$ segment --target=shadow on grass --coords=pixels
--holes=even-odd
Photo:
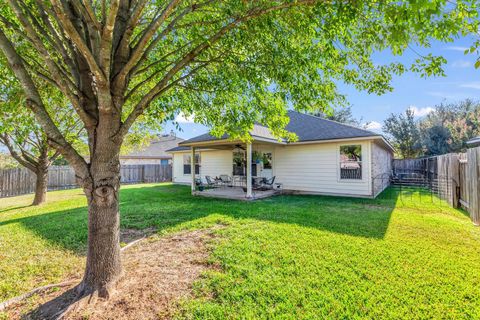
[[[138,188],[125,188],[121,190],[120,202],[121,210],[121,228],[143,229],[154,228],[160,231],[180,224],[214,215],[238,219],[247,219],[292,224],[348,235],[381,239],[386,233],[392,211],[396,205],[398,193],[386,191],[376,199],[366,199],[319,196],[284,195],[251,202],[197,197],[191,197],[189,187],[174,185],[160,185]],[[19,223],[56,245],[80,254],[84,254],[87,240],[87,207],[66,210],[8,220],[0,222],[0,227],[8,224]]]
[[[8,207],[4,209],[0,209],[0,215],[1,213],[5,213],[15,210],[17,210],[29,207],[30,206],[32,205],[22,205],[24,206],[20,206]]]

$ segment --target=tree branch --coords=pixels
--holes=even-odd
[[[118,11],[119,5],[119,0],[112,0],[110,4],[110,8],[109,13],[104,26],[103,25],[103,30],[101,40],[99,57],[100,63],[100,67],[103,71],[103,73],[108,83],[110,75],[110,64],[112,53],[112,40],[115,23],[116,17]]]
[[[88,166],[84,159],[66,140],[55,124],[46,110],[40,95],[32,79],[26,70],[22,60],[14,48],[12,43],[8,39],[0,27],[0,49],[3,51],[12,70],[22,86],[26,96],[28,106],[44,129],[49,141],[64,155],[75,169],[81,179],[86,179],[89,177]]]
[[[128,61],[116,77],[115,82],[117,84],[124,84],[127,76],[132,69],[138,62],[141,58],[144,50],[148,43],[160,27],[164,21],[168,18],[171,13],[180,2],[182,0],[171,0],[169,4],[165,8],[161,14],[150,24],[146,31],[142,36],[137,44],[134,48],[129,60]]]
[[[9,151],[10,155],[19,163],[26,168],[32,171],[32,172],[36,172],[36,165],[25,160],[17,153],[7,134],[0,134],[0,142],[6,146]]]
[[[74,26],[72,22],[68,17],[64,11],[61,3],[57,0],[52,0],[52,4],[58,20],[68,36],[73,42],[87,62],[93,75],[98,83],[107,83],[107,79],[97,63],[92,53],[86,44],[84,40],[77,31]]]
[[[176,63],[166,74],[137,104],[122,125],[120,132],[124,135],[127,132],[138,116],[140,116],[153,100],[166,89],[170,88],[169,81],[186,66],[189,64],[201,53],[223,37],[226,33],[235,28],[236,26],[253,18],[261,16],[277,10],[284,9],[301,5],[314,5],[319,0],[298,0],[298,1],[282,4],[266,8],[255,8],[251,10],[245,15],[234,20],[218,30],[216,33],[205,41],[194,48]]]

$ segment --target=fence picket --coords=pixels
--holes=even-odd
[[[393,160],[393,174],[397,176],[404,174],[421,174],[426,180],[430,181],[430,188],[439,195],[439,197],[447,201],[451,206],[456,208],[460,206],[468,211],[474,224],[480,225],[480,147],[468,149],[466,153],[456,154],[452,153],[428,158],[417,159]]]
[[[0,170],[0,198],[20,195],[24,194],[33,193],[35,189],[35,183],[36,177],[32,172],[25,168],[15,168],[11,169]],[[120,170],[121,178],[121,183],[128,184],[150,182],[162,182],[171,181],[172,177],[172,169],[171,165],[151,164],[153,165],[122,165]],[[74,170],[69,166],[53,166],[49,168],[48,179],[48,189],[53,190],[66,189],[78,187],[75,176]]]

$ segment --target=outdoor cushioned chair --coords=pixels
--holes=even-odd
[[[273,177],[269,179],[265,179],[262,183],[262,187],[266,189],[273,189],[273,187],[275,180],[276,176],[273,176]]]
[[[208,188],[209,187],[216,187],[218,186],[217,181],[213,180],[211,176],[205,176],[205,179],[207,183]]]
[[[226,175],[220,175],[220,177],[219,177],[222,184],[222,185],[227,186],[231,186],[232,182],[232,180],[230,176]]]

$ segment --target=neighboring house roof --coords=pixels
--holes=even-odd
[[[184,146],[178,146],[176,147],[165,151],[169,152],[173,152],[184,151],[190,150],[190,147]]]
[[[394,150],[389,143],[380,135],[374,132],[334,121],[325,119],[291,110],[287,111],[290,120],[286,128],[287,131],[294,133],[298,136],[297,142],[303,142],[329,140],[368,137],[378,137],[383,139],[390,149]],[[250,131],[250,135],[254,138],[260,138],[265,140],[278,141],[271,133],[267,127],[255,123],[253,130]],[[225,140],[229,137],[226,133],[221,137],[216,137],[208,133],[180,142],[179,146],[185,146],[194,143],[221,140]],[[188,148],[181,150],[168,150],[171,151],[179,151],[188,150]]]
[[[163,159],[161,158],[169,159],[172,157],[171,154],[167,153],[168,150],[177,147],[180,142],[185,140],[170,134],[159,136],[159,137],[151,142],[149,146],[141,150],[137,150],[126,155],[120,156],[121,159]]]
[[[475,147],[480,146],[480,136],[473,138],[467,141],[467,146],[470,147]]]

